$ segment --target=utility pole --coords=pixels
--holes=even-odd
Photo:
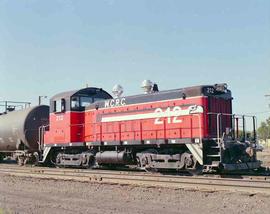
[[[42,102],[42,98],[45,98],[46,100],[47,96],[39,96],[39,102],[38,102],[40,106]]]

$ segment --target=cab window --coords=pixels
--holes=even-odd
[[[80,106],[80,102],[79,97],[72,97],[71,102],[71,108],[74,109],[78,109]]]
[[[80,106],[82,107],[86,107],[90,105],[92,102],[93,104],[93,98],[91,97],[86,97],[82,96],[84,97],[80,97]]]
[[[89,106],[92,102],[93,104],[93,99],[92,97],[82,96],[74,96],[76,97],[72,97],[71,100],[71,109],[74,110],[83,110],[83,108]]]
[[[110,98],[111,98],[110,95],[107,94],[103,92],[97,92],[99,93],[86,94],[82,94],[84,93],[77,94],[71,97],[71,103],[70,101],[71,110],[76,111],[82,111],[88,106],[95,102],[103,100]]]
[[[64,112],[65,110],[65,99],[58,99],[60,100],[55,100],[54,103],[54,111],[55,113]]]

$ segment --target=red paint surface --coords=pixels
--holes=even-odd
[[[101,109],[82,112],[50,113],[50,130],[45,135],[45,144],[66,144],[74,142],[99,142],[104,141],[108,142],[117,141],[133,141],[167,139],[196,138],[202,137],[203,138],[214,137],[216,134],[216,116],[211,116],[207,114],[208,112],[227,113],[231,113],[231,101],[213,97],[195,97],[193,98],[183,99],[134,105],[129,105],[120,107]],[[155,118],[151,119],[146,119],[115,122],[100,122],[102,117],[141,114],[150,113],[154,113],[156,108],[161,108],[165,111],[169,107],[179,106],[183,109],[187,109],[188,105],[199,105],[203,107],[204,113],[198,115],[178,116],[183,121],[180,123],[168,123],[168,118],[162,118],[163,124],[155,124]],[[223,120],[223,132],[226,127],[231,127],[230,117]]]
[[[65,113],[51,113],[50,116],[50,129],[45,134],[45,144],[66,144],[76,142],[83,142],[84,140],[84,112],[67,112]]]

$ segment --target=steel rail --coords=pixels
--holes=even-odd
[[[249,175],[227,174],[207,174],[195,176],[189,176],[186,174],[170,174],[166,173],[166,174],[156,172],[154,173],[147,172],[131,169],[129,168],[123,171],[123,169],[121,170],[97,169],[87,169],[65,168],[54,168],[34,166],[29,165],[27,166],[21,166],[10,164],[1,164],[0,169],[12,169],[21,170],[26,171],[24,170],[29,170],[32,172],[37,172],[42,173],[46,171],[47,172],[53,172],[57,171],[59,173],[61,172],[66,173],[70,172],[71,173],[84,173],[100,175],[108,174],[112,175],[127,174],[125,175],[131,174],[134,176],[142,176],[142,175],[154,177],[160,177],[162,176],[167,178],[171,178],[186,177],[190,179],[203,179],[210,180],[208,179],[215,180],[225,179],[228,180],[238,180],[243,179],[248,180],[252,180],[255,182],[256,180],[260,181],[264,180],[270,182],[270,176],[253,175],[253,176]]]
[[[14,167],[8,168],[0,167],[0,174],[4,175],[44,179],[66,180],[70,181],[89,182],[109,184],[131,185],[153,187],[158,187],[180,189],[188,189],[204,191],[224,191],[243,192],[255,194],[260,193],[270,195],[270,181],[261,179],[253,180],[229,178],[217,178],[198,176],[199,177],[181,176],[155,175],[146,173],[116,172],[95,170],[91,171],[90,170],[52,169],[41,167],[37,169],[29,167],[23,167],[19,169]]]

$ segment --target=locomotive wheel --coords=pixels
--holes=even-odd
[[[153,173],[157,173],[159,170],[156,168],[145,168],[143,169],[147,172]]]
[[[153,154],[158,154],[158,151],[155,149],[150,149],[143,151],[140,153],[145,155],[138,157],[140,156],[136,156],[136,158],[137,166],[141,169],[149,172],[150,171],[156,171],[158,170],[150,167],[149,166],[149,165],[151,161],[150,155]]]
[[[89,154],[84,158],[86,158],[84,164],[83,162],[82,167],[89,169],[91,169],[95,167],[96,166],[96,162],[94,154],[91,153]]]
[[[96,161],[95,156],[90,156],[88,166],[89,170],[90,169],[94,168],[96,165]]]
[[[196,175],[202,174],[203,167],[202,167],[191,153],[190,153],[187,152],[182,155],[181,160],[183,162],[188,173],[195,176]]]
[[[59,166],[61,162],[61,155],[63,154],[59,153],[58,153],[55,159],[55,162],[54,162],[57,167],[59,167]],[[53,162],[53,161],[52,160],[52,162]]]
[[[188,170],[188,173],[193,176],[201,175],[203,172],[203,166],[202,166],[198,163],[197,162],[195,169]]]

